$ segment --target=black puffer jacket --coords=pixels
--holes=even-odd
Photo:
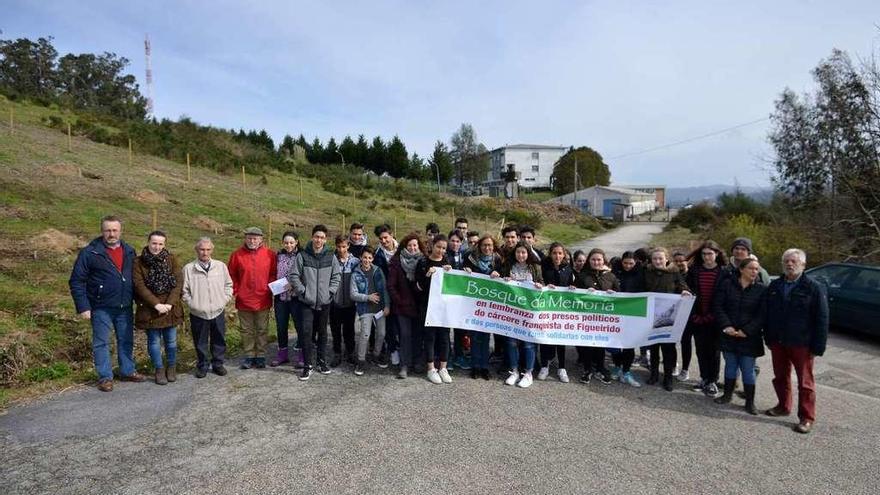
[[[683,276],[676,266],[670,265],[663,268],[657,268],[652,265],[648,265],[644,270],[644,290],[649,292],[668,293],[681,293],[686,290],[689,290]]]
[[[748,336],[744,338],[730,336],[722,333],[720,339],[720,347],[722,351],[754,357],[764,356],[763,329],[766,309],[765,286],[757,281],[744,289],[737,278],[725,277],[715,294],[713,300],[713,309],[719,333],[728,326],[742,331]]]
[[[590,268],[585,268],[580,272],[576,274],[574,284],[577,288],[586,289],[592,289],[605,291],[609,290],[620,291],[621,287],[620,283],[616,276],[609,270],[605,270],[597,271]]]
[[[623,269],[613,272],[620,282],[620,291],[629,293],[644,292],[644,281],[643,267],[637,265],[632,269],[628,271],[622,270]]]

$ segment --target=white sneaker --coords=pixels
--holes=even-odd
[[[682,369],[676,377],[678,381],[684,382],[688,380],[689,378],[689,373],[687,369]]]
[[[397,367],[400,363],[400,359],[398,350],[391,353],[391,364]]]
[[[442,380],[440,376],[438,371],[436,369],[432,369],[427,372],[427,378],[431,383],[436,384],[441,384]]]
[[[447,384],[452,383],[452,378],[449,373],[447,369],[448,368],[441,368],[438,373],[440,377],[442,382]]]
[[[537,378],[537,380],[542,381],[546,380],[548,378],[549,374],[549,367],[541,367],[539,371]]]
[[[567,372],[564,368],[560,368],[559,370],[558,368],[558,379],[563,383],[569,383],[569,378],[567,374]]]
[[[511,386],[515,385],[517,381],[519,378],[519,373],[515,371],[510,371],[509,374],[508,378],[503,382],[507,385]]]
[[[522,378],[518,382],[517,386],[521,388],[528,388],[533,382],[532,376],[531,372],[527,372],[522,374]]]

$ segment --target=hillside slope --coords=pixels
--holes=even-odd
[[[123,238],[140,250],[156,216],[158,227],[168,232],[169,249],[186,259],[190,258],[194,241],[205,234],[215,238],[216,258],[225,260],[241,242],[241,230],[253,224],[273,233],[269,244],[274,248],[281,232],[291,228],[305,234],[316,222],[329,225],[332,235],[343,232],[343,225],[357,220],[371,226],[384,222],[397,226],[398,233],[424,229],[426,222],[436,221],[444,229],[451,227],[454,213],[480,212],[479,218],[470,217],[472,229],[497,233],[505,210],[490,199],[478,202],[449,197],[442,201],[451,208],[441,213],[425,208],[419,197],[374,198],[358,192],[343,196],[325,191],[316,180],[272,170],[260,176],[247,175],[243,187],[241,174],[224,175],[204,168],[192,167],[189,182],[185,165],[135,153],[130,166],[128,150],[73,137],[69,152],[67,135],[43,124],[48,115],[65,115],[58,110],[0,100],[0,114],[7,117],[0,130],[0,232],[0,387],[0,403],[47,388],[51,389],[92,379],[89,324],[76,320],[66,283],[78,249],[99,234],[99,219],[110,212],[121,216],[125,221]],[[566,242],[590,237],[598,227],[588,219],[557,212],[542,230],[542,241],[559,240]],[[193,359],[188,332],[180,337],[182,365]],[[143,334],[136,343],[139,363],[147,365]],[[520,203],[517,211],[541,212],[528,203]],[[232,348],[238,343],[234,325],[229,334]],[[12,108],[16,121],[10,134],[8,117]]]

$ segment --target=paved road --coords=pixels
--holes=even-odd
[[[458,376],[452,385],[433,385],[420,377],[399,382],[386,372],[356,377],[345,367],[305,383],[296,380],[290,368],[243,371],[198,380],[187,375],[174,385],[121,384],[110,395],[85,387],[8,411],[0,420],[0,492],[8,495],[22,493],[196,493],[539,493],[876,493],[880,442],[880,341],[834,334],[826,356],[817,362],[818,421],[812,435],[801,436],[788,429],[795,419],[747,416],[740,408],[718,406],[681,384],[672,394],[655,387],[636,389],[619,385],[539,382],[526,391],[505,386],[499,381],[476,381]],[[758,388],[758,406],[764,409],[774,405],[769,362],[765,355]]]
[[[613,230],[600,235],[592,239],[578,243],[569,247],[572,252],[580,249],[588,252],[589,250],[597,247],[602,248],[611,257],[621,255],[624,251],[631,250],[646,246],[650,240],[652,235],[660,233],[666,224],[664,223],[627,223]]]

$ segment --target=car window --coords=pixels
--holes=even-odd
[[[847,279],[843,285],[842,289],[880,294],[880,270],[864,269],[858,269],[858,273],[854,276]]]
[[[830,265],[826,266],[820,267],[810,271],[809,275],[815,279],[828,285],[829,288],[840,288],[843,283],[852,275],[856,269],[855,267],[840,265]]]

